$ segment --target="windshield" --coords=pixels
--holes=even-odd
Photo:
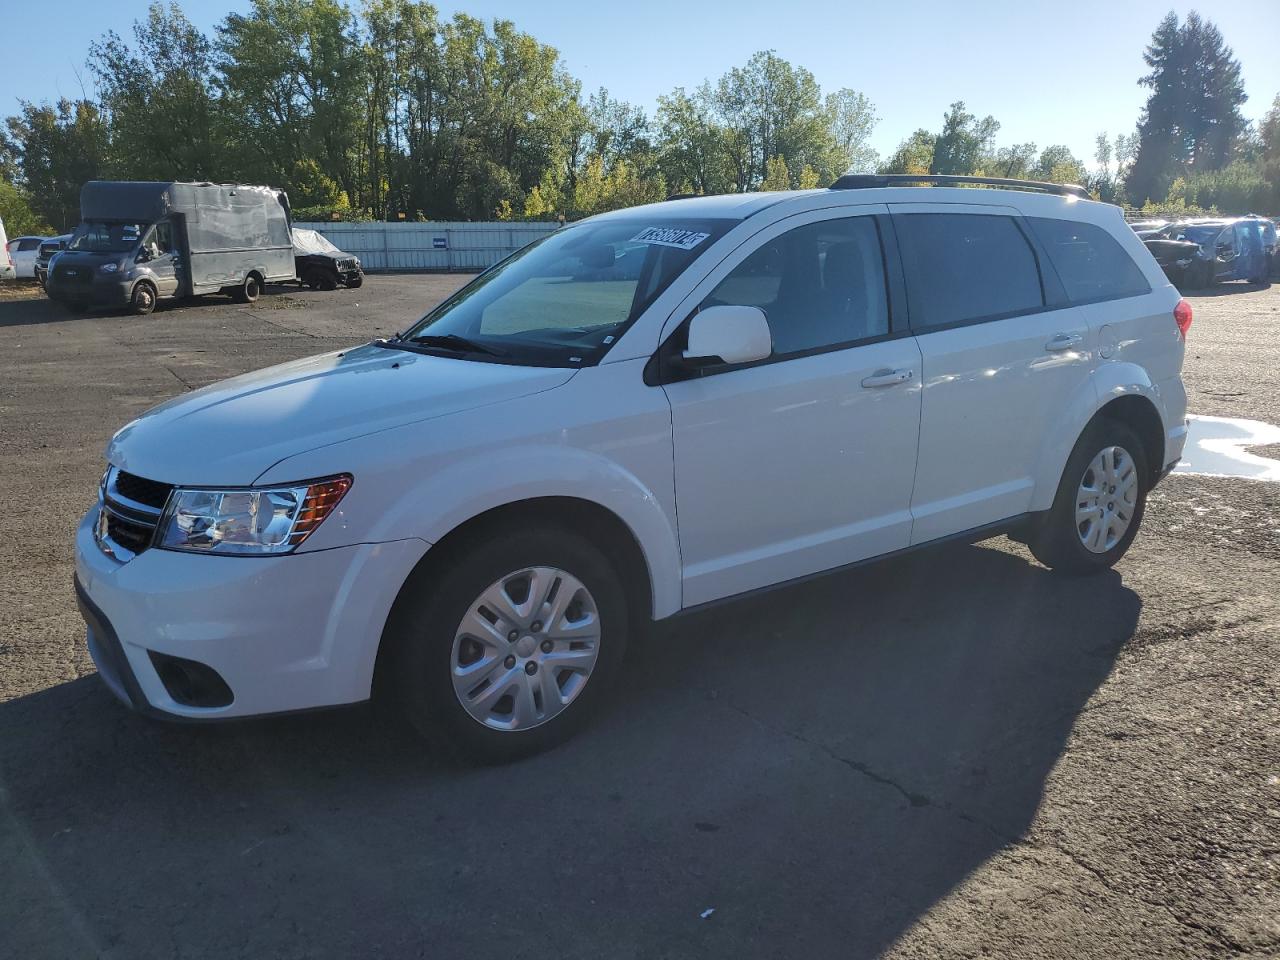
[[[1182,234],[1190,241],[1203,244],[1214,239],[1223,229],[1223,225],[1189,225],[1182,229]]]
[[[577,367],[597,362],[645,308],[706,249],[738,220],[665,220],[657,222],[629,219],[585,223],[566,228],[530,245],[484,273],[440,305],[396,342],[411,342],[491,361]]]
[[[147,225],[142,223],[130,223],[99,221],[87,221],[79,225],[67,249],[85,252],[127,252],[137,245]]]

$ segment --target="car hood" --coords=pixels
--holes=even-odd
[[[135,475],[178,485],[249,485],[278,461],[312,449],[414,422],[427,420],[548,390],[567,382],[576,370],[476,362],[368,345],[291,362],[227,380],[174,398],[148,411],[116,433],[106,450],[109,462]]]

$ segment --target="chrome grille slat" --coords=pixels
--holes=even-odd
[[[99,521],[95,528],[95,538],[104,552],[124,562],[130,560],[151,546],[173,486],[133,475],[113,466],[108,469],[100,499],[100,512]]]

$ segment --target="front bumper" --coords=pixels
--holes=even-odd
[[[386,618],[402,583],[428,545],[419,539],[360,545],[273,557],[202,556],[150,548],[124,564],[104,554],[93,538],[97,506],[81,522],[76,539],[76,593],[87,628],[87,644],[104,682],[126,704],[147,714],[194,720],[234,718],[353,703],[369,698],[377,651]],[[217,672],[231,690],[233,700],[225,706],[198,708],[175,700],[157,670],[152,653],[196,662]]]
[[[45,284],[46,293],[52,299],[65,303],[104,307],[121,307],[129,305],[132,295],[134,279],[121,277],[117,274],[101,275],[96,272],[88,282],[72,282],[58,276],[56,272],[48,274]]]

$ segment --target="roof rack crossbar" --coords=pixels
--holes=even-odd
[[[831,189],[866,189],[919,184],[944,185],[971,184],[1004,187],[1089,199],[1089,195],[1083,186],[1071,184],[1064,184],[1018,179],[976,176],[919,174],[848,174],[839,178],[832,184]]]

